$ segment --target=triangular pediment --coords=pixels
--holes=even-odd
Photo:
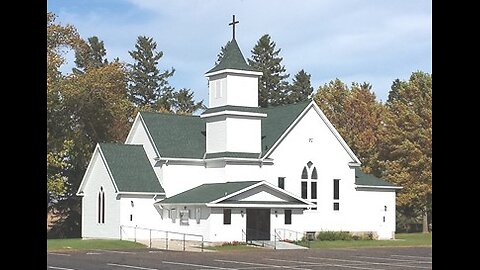
[[[229,204],[230,205],[234,204],[237,205],[289,205],[299,207],[307,207],[312,204],[294,195],[289,193],[284,190],[272,185],[266,181],[262,181],[257,184],[245,189],[241,190],[235,194],[230,195],[213,202],[214,204],[221,205]]]

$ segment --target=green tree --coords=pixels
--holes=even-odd
[[[203,104],[203,100],[199,102],[195,102],[193,97],[194,93],[189,89],[184,88],[174,93],[174,96],[171,110],[177,114],[191,114],[198,110],[206,108]]]
[[[397,204],[400,210],[413,216],[420,212],[423,222],[423,232],[428,232],[428,214],[432,208],[432,86],[432,78],[431,74],[419,71],[412,73],[408,81],[394,80],[386,105],[388,112],[385,118],[385,128],[382,133],[382,143],[380,149],[380,167],[385,178],[403,187],[397,196]],[[408,208],[412,211],[404,211]]]
[[[88,42],[83,42],[81,48],[75,52],[75,63],[77,68],[73,69],[74,72],[82,72],[90,68],[98,68],[107,64],[108,64],[108,60],[105,58],[106,54],[106,50],[104,46],[104,42],[100,40],[95,36],[88,38]]]
[[[263,73],[263,75],[259,80],[258,102],[261,107],[266,107],[270,105],[276,105],[283,104],[284,100],[284,92],[288,84],[286,80],[289,76],[286,72],[285,68],[281,63],[283,58],[279,56],[281,49],[276,49],[276,45],[268,34],[264,34],[258,41],[252,50],[252,58],[248,60],[249,65]]]
[[[347,143],[362,163],[362,170],[366,173],[373,173],[378,175],[378,166],[377,162],[378,154],[378,146],[380,138],[380,133],[383,123],[384,108],[382,104],[376,101],[375,95],[371,90],[371,86],[367,83],[353,83],[350,88],[338,79],[320,87],[314,97],[314,100]]]
[[[288,87],[287,91],[285,94],[285,99],[284,104],[290,104],[304,101],[309,100],[313,92],[313,88],[310,81],[311,75],[307,73],[302,69],[294,76],[293,80],[292,85]]]
[[[63,89],[63,85],[66,79],[59,69],[65,62],[64,55],[68,50],[77,49],[81,43],[81,39],[76,29],[71,25],[63,25],[56,23],[56,15],[47,11],[47,180],[47,212],[52,209],[53,203],[66,196],[68,185],[68,180],[66,177],[66,170],[71,167],[69,163],[68,154],[71,150],[71,142],[66,137],[66,132],[71,124],[71,120],[65,110]]]
[[[130,64],[129,81],[128,93],[131,100],[136,106],[149,106],[154,108],[158,105],[158,101],[171,90],[167,79],[173,75],[175,70],[172,68],[161,73],[157,67],[159,61],[163,56],[163,52],[156,50],[157,46],[156,42],[151,38],[144,36],[138,36],[134,51],[129,51],[130,56],[135,60],[135,64]]]
[[[80,237],[80,200],[75,194],[82,178],[94,147],[97,142],[119,142],[123,141],[128,131],[129,124],[132,120],[133,106],[128,99],[126,91],[127,80],[125,67],[116,61],[97,67],[90,67],[81,72],[65,75],[59,71],[64,61],[64,55],[68,49],[74,50],[77,55],[83,50],[86,43],[78,34],[74,27],[69,25],[64,26],[56,23],[54,14],[47,12],[47,211],[54,211],[60,218],[49,233],[57,236]]]

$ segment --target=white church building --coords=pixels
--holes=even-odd
[[[395,195],[399,187],[360,171],[360,161],[314,101],[266,108],[258,108],[258,80],[262,73],[247,65],[235,39],[232,39],[221,62],[205,74],[208,80],[208,108],[199,116],[191,116],[145,112],[138,113],[124,144],[97,144],[77,194],[82,197],[82,238],[121,238],[120,226],[131,226],[202,235],[206,241],[273,240],[273,234],[278,229],[305,232],[331,231],[370,232],[382,239],[393,239],[395,230]]]

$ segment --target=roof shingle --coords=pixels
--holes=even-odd
[[[111,172],[115,182],[120,192],[133,192],[164,193],[164,190],[157,178],[149,162],[143,146],[139,145],[116,144],[106,143],[101,143],[100,148],[106,160],[107,165]]]
[[[178,203],[189,204],[200,204],[209,203],[216,200],[246,188],[252,185],[259,183],[261,181],[245,181],[241,182],[232,182],[220,183],[204,184],[171,197],[163,200],[158,203],[163,204],[174,204]]]

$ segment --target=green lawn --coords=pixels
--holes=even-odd
[[[251,250],[258,249],[258,247],[250,245],[242,244],[240,245],[233,245],[215,246],[211,246],[205,247],[205,249],[219,251],[225,251],[244,250]]]
[[[60,250],[74,250],[97,249],[124,249],[145,248],[146,246],[142,244],[128,241],[118,240],[98,240],[66,239],[47,239],[47,251]]]
[[[310,248],[339,248],[372,247],[390,247],[413,246],[432,246],[432,233],[427,234],[419,233],[409,233],[407,234],[396,234],[396,240],[373,240],[339,241],[320,241],[316,240],[310,242]],[[307,246],[305,242],[299,244]]]

